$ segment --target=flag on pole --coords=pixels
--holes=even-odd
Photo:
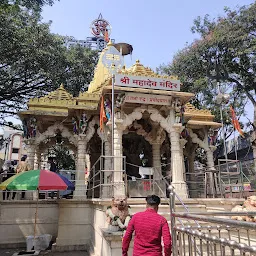
[[[101,99],[100,114],[100,130],[103,131],[104,129],[104,124],[107,120],[107,119],[104,107],[104,99],[102,95]]]
[[[244,139],[244,134],[240,126],[239,122],[237,118],[234,110],[232,106],[230,106],[230,110],[232,121],[232,123],[234,127],[239,133]]]

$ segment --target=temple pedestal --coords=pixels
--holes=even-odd
[[[122,239],[123,233],[122,231],[112,232],[105,228],[103,228],[101,229],[102,235],[102,252],[101,256],[118,256],[122,255]],[[133,242],[132,240],[129,247],[128,256],[132,256],[133,248]]]

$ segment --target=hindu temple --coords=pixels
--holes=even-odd
[[[189,102],[195,95],[190,92],[183,92],[181,84],[177,77],[159,75],[149,68],[144,66],[137,60],[134,65],[128,68],[123,65],[115,68],[115,72],[110,68],[116,65],[115,60],[123,60],[123,54],[110,41],[106,48],[101,52],[94,76],[86,92],[81,92],[77,98],[73,96],[65,90],[65,84],[61,84],[58,89],[42,97],[30,99],[28,103],[28,109],[18,113],[23,123],[25,140],[27,147],[28,163],[35,168],[43,168],[42,159],[47,149],[56,142],[56,136],[61,137],[62,141],[74,153],[76,161],[76,189],[74,193],[74,198],[86,198],[90,197],[109,198],[115,195],[125,194],[131,197],[139,197],[144,196],[143,191],[140,187],[142,180],[146,179],[152,181],[145,187],[145,182],[143,187],[146,192],[154,189],[156,193],[165,192],[165,186],[162,182],[163,178],[174,186],[177,194],[184,198],[190,197],[190,190],[186,182],[186,169],[193,168],[195,148],[200,147],[207,153],[207,170],[214,170],[213,152],[215,148],[214,143],[214,131],[222,125],[213,121],[214,117],[209,110],[197,109]],[[158,184],[153,188],[150,183]]]

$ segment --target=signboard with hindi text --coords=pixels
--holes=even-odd
[[[180,91],[180,81],[178,80],[172,80],[168,79],[151,77],[135,76],[120,74],[116,74],[115,77],[115,85],[119,86],[130,87],[138,88],[151,89],[161,90],[174,91]]]
[[[134,93],[126,93],[124,102],[127,103],[136,103],[145,104],[164,105],[171,105],[171,96],[159,95],[146,94]]]

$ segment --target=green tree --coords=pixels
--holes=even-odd
[[[73,152],[70,151],[69,148],[61,144],[57,144],[55,145],[49,149],[49,157],[54,157],[56,160],[58,170],[64,169],[65,170],[75,170],[75,161]]]
[[[251,122],[255,130],[256,124],[256,81],[255,77],[256,71],[256,9],[256,3],[249,6],[244,6],[235,10],[231,10],[225,7],[226,16],[211,20],[207,14],[203,19],[199,17],[194,21],[194,25],[192,31],[199,34],[200,38],[177,53],[174,57],[172,63],[160,67],[160,71],[169,74],[174,74],[179,76],[183,84],[183,89],[197,94],[196,103],[200,103],[200,107],[211,107],[211,109],[218,109],[215,104],[214,97],[217,93],[216,83],[220,82],[222,91],[227,90],[231,95],[231,101],[239,115],[244,114],[244,106],[247,99],[249,99],[253,105],[254,109],[254,120]],[[254,149],[254,158],[256,158],[256,144],[255,135],[256,131],[254,131],[252,142]],[[224,119],[230,120],[227,115]],[[217,112],[213,113],[218,117]]]
[[[42,23],[37,12],[32,12],[16,8],[12,5],[4,8],[0,4],[0,116],[1,118],[0,125],[6,124],[4,118],[9,115],[15,115],[18,111],[24,107],[29,98],[42,95],[57,88],[63,82],[65,86],[73,95],[77,96],[80,90],[85,90],[92,78],[93,72],[98,59],[98,52],[86,49],[79,46],[68,49],[64,46],[64,37],[50,33],[50,23]]]
[[[37,11],[41,11],[42,7],[45,5],[53,5],[55,1],[53,0],[1,0],[1,8],[7,8],[11,6],[14,6],[18,8],[23,7],[24,7],[28,9]]]

